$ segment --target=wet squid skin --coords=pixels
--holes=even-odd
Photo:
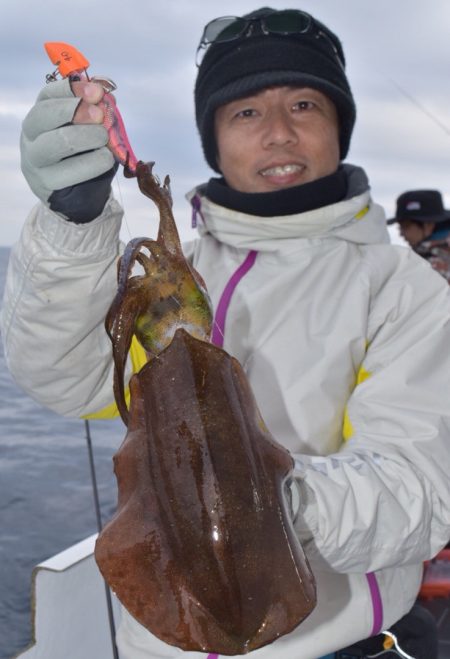
[[[291,455],[273,440],[263,423],[244,373],[238,362],[224,351],[178,330],[170,346],[132,378],[130,420],[126,439],[114,459],[119,489],[118,513],[102,533],[96,547],[96,559],[107,582],[133,616],[161,640],[184,649],[233,655],[245,653],[269,643],[296,627],[311,611],[316,603],[314,582],[283,503],[282,489],[293,467]]]
[[[313,609],[316,601],[315,582],[286,510],[282,491],[293,469],[293,457],[272,438],[260,415],[249,384],[240,364],[223,350],[209,343],[210,318],[203,310],[175,319],[163,314],[158,336],[162,349],[158,354],[152,330],[149,345],[146,331],[141,330],[149,354],[157,354],[130,381],[131,397],[127,436],[113,459],[119,492],[117,512],[97,540],[95,554],[101,572],[122,603],[137,620],[159,638],[186,651],[213,652],[228,655],[245,654],[293,630]],[[145,305],[138,302],[143,289],[119,274],[119,298],[114,301],[107,320],[115,351],[121,353],[115,364],[122,368],[131,336],[142,313],[148,323],[158,294],[145,292]],[[166,287],[166,274],[155,265],[156,279],[146,275],[146,286]],[[123,272],[133,260],[137,243],[131,241],[122,260]],[[170,254],[179,254],[162,220],[161,243],[168,241]],[[170,268],[172,260],[155,248],[150,255],[161,265],[166,256]],[[123,368],[115,394],[123,395]],[[191,269],[186,267],[201,291],[205,290]],[[141,176],[148,177],[148,171],[141,170]]]

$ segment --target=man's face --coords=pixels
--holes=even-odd
[[[313,181],[336,171],[340,160],[338,119],[336,109],[331,100],[318,90],[285,86],[268,88],[251,96],[231,102],[217,109],[215,117],[215,129],[219,167],[228,185],[236,190],[249,193],[274,191]]]
[[[399,231],[403,238],[408,242],[411,247],[413,247],[419,244],[433,233],[436,223],[428,222],[423,223],[412,220],[406,219],[399,222]]]

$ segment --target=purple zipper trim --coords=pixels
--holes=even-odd
[[[207,657],[207,659],[217,659],[219,658],[219,654],[208,654]]]
[[[372,601],[373,613],[373,626],[371,636],[379,634],[382,628],[383,620],[383,606],[380,592],[376,576],[374,572],[366,573],[366,578],[368,583]]]
[[[199,214],[204,225],[205,223],[204,218],[201,209],[201,199],[199,195],[195,195],[191,200],[192,210],[191,225],[192,229],[197,227],[197,218]]]
[[[223,347],[226,316],[232,296],[237,285],[254,264],[257,256],[257,251],[251,250],[241,265],[237,269],[231,277],[226,286],[220,298],[214,318],[211,342],[219,347]]]

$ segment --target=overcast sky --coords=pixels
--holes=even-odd
[[[118,86],[116,97],[136,155],[143,160],[156,160],[156,173],[171,175],[175,214],[182,237],[189,237],[190,211],[183,194],[212,174],[204,162],[194,121],[193,91],[196,69],[194,61],[195,51],[205,23],[220,15],[240,15],[261,6],[248,0],[221,2],[214,0],[126,0],[80,0],[69,7],[54,0],[0,0],[0,47],[2,54],[0,73],[0,187],[2,202],[0,245],[10,245],[17,239],[24,220],[35,200],[20,172],[18,147],[21,122],[44,83],[45,74],[53,70],[42,45],[46,41],[64,41],[77,46],[91,62],[89,73],[111,77]],[[446,204],[450,208],[450,0],[328,0],[273,0],[268,4],[275,8],[298,8],[310,11],[338,34],[344,45],[348,73],[358,109],[357,121],[347,162],[363,166],[369,175],[374,198],[384,205],[388,216],[394,212],[396,196],[407,189],[425,187],[439,188],[443,193]],[[119,174],[114,183],[115,193],[125,208],[127,217],[121,234],[125,241],[136,235],[154,236],[157,220],[153,204],[139,193],[135,181],[127,181]]]

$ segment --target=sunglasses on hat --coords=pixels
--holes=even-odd
[[[211,44],[231,42],[242,38],[261,34],[268,35],[295,36],[311,34],[326,41],[341,68],[345,70],[345,64],[332,40],[320,28],[312,16],[299,10],[281,10],[266,15],[250,18],[231,16],[220,17],[211,21],[205,26],[202,37],[196,52],[196,63],[199,67],[202,59],[198,54],[204,54]]]

